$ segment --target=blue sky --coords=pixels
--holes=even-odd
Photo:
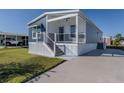
[[[83,10],[80,11],[82,11],[102,30],[106,36],[113,36],[117,33],[122,33],[124,36],[124,10],[100,10],[96,9],[98,10],[92,9],[87,9]],[[54,10],[45,10],[37,9],[31,10],[33,9],[27,10],[2,10],[1,8],[0,13],[0,31],[10,32],[23,33],[28,33],[27,24],[29,21],[43,13],[47,11],[56,11]]]
[[[83,11],[96,25],[103,31],[105,35],[110,36],[115,36],[116,33],[122,33],[123,36],[124,34],[124,10],[107,10],[109,9],[105,10],[106,9],[102,10],[96,9],[98,10],[83,10]]]

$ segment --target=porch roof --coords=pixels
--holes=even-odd
[[[29,25],[42,18],[46,16],[46,15],[55,14],[60,14],[73,13],[77,13],[81,10],[67,10],[63,11],[59,11],[51,12],[46,12],[37,17],[29,22],[28,25]]]
[[[37,17],[29,22],[28,25],[29,25],[39,20],[47,15],[54,14],[61,14],[74,13],[78,13],[80,17],[84,18],[85,20],[86,18],[86,21],[95,26],[98,30],[99,31],[102,33],[104,33],[96,26],[97,25],[93,23],[84,13],[80,12],[80,10],[78,9],[76,10],[70,10],[60,11],[50,12],[46,12]]]

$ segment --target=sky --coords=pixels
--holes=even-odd
[[[21,10],[23,9],[17,10],[13,10],[7,9],[9,10],[0,9],[0,31],[6,32],[23,33],[27,34],[28,32],[27,23],[36,17],[40,15],[45,12],[56,11],[58,11],[58,9],[42,9],[44,10],[40,9],[31,9],[25,10],[27,9]],[[102,30],[105,36],[115,36],[116,33],[122,33],[124,36],[124,10],[107,10],[103,9],[105,10],[97,9],[82,9],[81,11],[92,21]]]

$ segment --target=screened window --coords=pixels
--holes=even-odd
[[[71,37],[75,37],[76,27],[75,25],[71,25],[70,28]]]

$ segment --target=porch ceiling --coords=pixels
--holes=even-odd
[[[67,14],[69,15],[65,15],[60,17],[53,18],[48,20],[47,22],[51,22],[63,19],[71,17],[76,17],[78,15],[76,14]]]

